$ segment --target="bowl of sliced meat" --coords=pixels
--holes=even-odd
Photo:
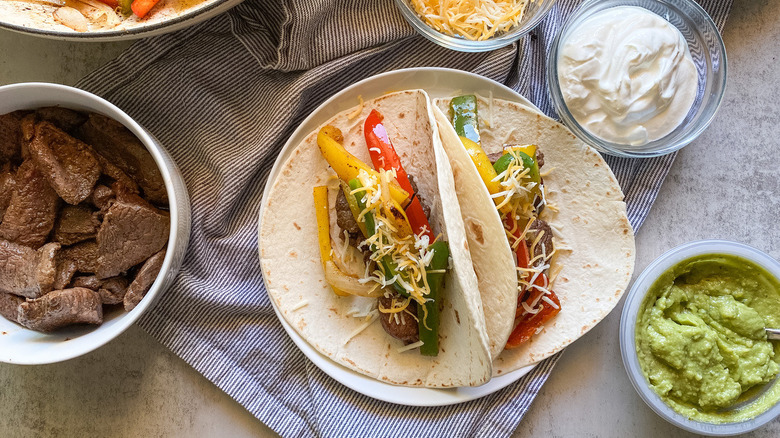
[[[157,140],[120,109],[101,98],[78,89],[55,84],[29,83],[0,87],[0,362],[23,364],[55,363],[88,353],[115,338],[137,320],[172,283],[182,263],[190,231],[190,207],[187,191],[178,168]]]

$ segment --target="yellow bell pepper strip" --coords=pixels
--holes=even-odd
[[[326,186],[318,186],[313,189],[314,202],[318,231],[318,237],[321,259],[326,282],[330,285],[336,295],[341,296],[355,295],[366,297],[378,297],[382,295],[381,289],[376,284],[364,283],[360,283],[358,278],[350,276],[341,271],[332,259],[332,247],[330,237],[330,228],[328,197],[328,190]]]
[[[343,138],[340,131],[336,128],[331,126],[325,126],[318,131],[317,139],[317,143],[323,157],[333,169],[339,178],[347,182],[358,177],[361,170],[374,177],[379,178],[378,172],[360,160],[345,149],[340,142]],[[400,205],[404,207],[410,202],[410,194],[399,186],[397,182],[392,181],[389,186],[390,196]]]
[[[396,275],[404,275],[398,273],[396,264],[389,255],[382,258],[380,262],[381,268],[384,274],[386,280],[390,280]],[[368,236],[373,236],[376,232],[376,226],[373,214],[371,211],[364,213],[363,218]],[[361,212],[366,209],[366,204],[363,199],[361,192],[357,192],[354,196]],[[354,191],[363,187],[358,179],[354,177],[348,184],[351,190]],[[393,288],[399,293],[408,298],[410,294],[397,282],[393,282]],[[376,251],[376,246],[372,244],[371,250]]]
[[[317,223],[319,247],[323,269],[324,271],[328,262],[332,262],[332,247],[330,237],[330,225],[328,199],[328,190],[326,186],[316,186],[313,190],[314,204]],[[341,296],[350,295],[336,288],[331,285],[336,295]]]
[[[477,103],[475,95],[465,95],[453,98],[450,103],[450,110],[451,122],[463,145],[470,157],[489,193],[495,195],[504,191],[497,179],[498,174],[481,146],[478,128]],[[510,213],[509,205],[503,205],[500,211],[505,215]],[[497,206],[502,204],[504,197],[495,197],[494,201]]]
[[[446,242],[439,240],[429,246],[428,250],[433,252],[433,256],[426,272],[427,280],[430,290],[430,294],[426,297],[426,301],[423,305],[418,304],[418,317],[419,337],[423,344],[420,348],[421,355],[428,356],[437,356],[439,349],[439,336],[440,316],[439,307],[442,299],[441,288],[444,276],[444,272],[427,272],[430,271],[442,271],[447,268],[449,255],[449,249]]]

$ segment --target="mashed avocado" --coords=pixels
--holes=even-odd
[[[641,367],[652,388],[672,408],[694,420],[715,423],[747,420],[761,413],[780,400],[780,384],[763,385],[773,380],[780,370],[780,343],[767,341],[764,327],[780,327],[780,283],[770,274],[752,262],[732,255],[704,255],[683,261],[664,273],[650,288],[638,314],[636,330],[637,353]]]

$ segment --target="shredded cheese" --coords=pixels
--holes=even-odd
[[[434,29],[442,33],[453,36],[457,36],[472,40],[482,41],[509,30],[521,21],[528,4],[528,0],[411,0],[411,5],[426,23]]]
[[[425,344],[424,343],[423,341],[417,341],[417,342],[398,348],[397,351],[399,353],[403,353],[410,350],[420,347]]]
[[[304,299],[293,307],[292,310],[292,311],[296,311],[308,305],[309,303],[309,301]]]
[[[358,335],[376,321],[379,317],[379,313],[375,310],[374,310],[367,315],[367,320],[365,321],[348,336],[343,343],[344,346],[349,343],[352,339]]]
[[[351,120],[355,118],[360,115],[363,109],[364,105],[364,101],[361,94],[358,97],[359,103],[358,107],[352,112],[348,115],[348,120]]]

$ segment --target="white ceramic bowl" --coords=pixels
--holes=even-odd
[[[121,309],[105,313],[103,325],[97,326],[82,326],[60,330],[50,335],[29,330],[0,317],[0,362],[19,364],[40,364],[53,363],[77,357],[96,349],[110,341],[123,332],[139,318],[172,283],[181,266],[190,234],[190,205],[187,190],[180,172],[174,162],[155,138],[120,109],[100,97],[76,88],[61,85],[44,83],[23,83],[0,87],[0,115],[17,110],[34,109],[46,106],[60,106],[72,109],[99,113],[118,121],[128,128],[146,147],[154,158],[164,179],[169,199],[171,226],[166,256],[160,274],[142,301],[129,313]]]
[[[639,395],[653,411],[672,424],[690,432],[712,436],[729,436],[749,432],[762,426],[780,415],[780,403],[776,404],[757,416],[747,421],[717,424],[694,421],[675,411],[660,398],[651,388],[641,369],[636,351],[635,334],[637,315],[648,290],[660,275],[678,263],[696,256],[708,254],[724,254],[738,256],[751,261],[762,267],[773,276],[780,279],[780,263],[768,255],[756,249],[740,243],[720,240],[702,240],[688,243],[670,250],[653,261],[639,276],[627,295],[620,320],[620,347],[625,368],[632,383]],[[780,378],[776,377],[773,381],[766,384],[767,387],[780,384]]]
[[[182,29],[206,20],[224,12],[242,2],[244,0],[205,0],[182,9],[160,10],[163,5],[157,6],[145,19],[135,19],[127,25],[120,24],[117,28],[84,32],[77,32],[56,22],[51,15],[56,8],[39,2],[22,0],[0,0],[0,28],[60,40],[85,41],[110,41],[129,40],[158,35]]]

